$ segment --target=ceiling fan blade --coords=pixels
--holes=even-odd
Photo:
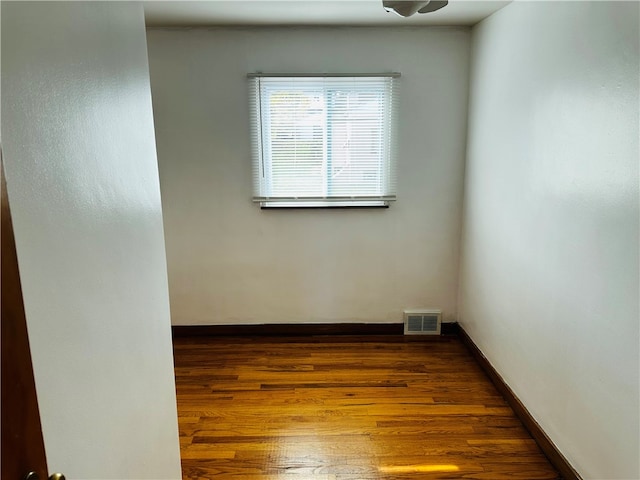
[[[418,10],[418,13],[427,13],[435,11],[440,9],[444,7],[448,4],[448,0],[431,0],[428,4],[422,7]]]

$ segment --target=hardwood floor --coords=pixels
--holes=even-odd
[[[259,480],[489,479],[515,478],[531,480],[560,478],[505,402],[456,337],[426,342],[405,341],[403,336],[390,337],[226,338],[176,338],[174,342],[179,421],[183,475],[185,480],[220,478]]]

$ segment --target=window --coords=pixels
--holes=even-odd
[[[254,193],[253,200],[266,207],[385,206],[396,198],[395,185],[394,135],[396,78],[398,73],[373,76],[284,76],[250,75],[251,90]]]

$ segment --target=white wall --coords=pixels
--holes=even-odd
[[[2,136],[9,197],[12,210],[32,356],[49,471],[62,471],[70,479],[158,479],[181,478],[173,372],[166,265],[143,14],[141,5],[116,2],[2,2]]]
[[[404,307],[442,307],[448,320],[455,318],[468,82],[469,29],[436,28],[397,29],[393,28],[249,28],[243,29],[148,30],[148,38],[152,88],[169,270],[172,317],[176,324],[222,324],[312,322],[401,322]],[[247,72],[401,72],[400,131],[398,201],[387,210],[262,211],[251,202],[252,188]]]
[[[598,2],[527,2],[510,4],[473,29],[472,71],[461,284],[461,324],[579,473],[592,479],[640,479],[638,463],[639,441],[639,167],[639,66],[639,3]]]

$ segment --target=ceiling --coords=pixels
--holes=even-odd
[[[151,27],[182,26],[316,26],[406,26],[429,25],[473,25],[511,2],[509,1],[458,0],[450,0],[447,6],[436,12],[425,14],[416,14],[406,19],[383,9],[381,0],[218,0],[192,1],[160,0],[160,1],[143,1],[147,26]]]

